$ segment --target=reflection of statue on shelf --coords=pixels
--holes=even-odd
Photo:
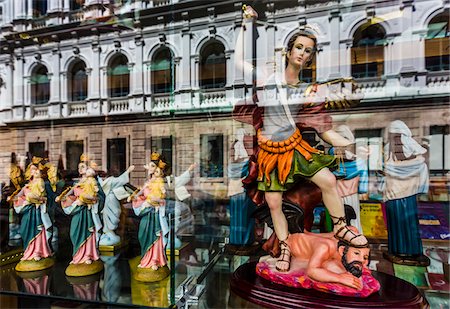
[[[164,169],[167,165],[160,157],[159,153],[153,152],[151,155],[151,161],[145,166],[149,178],[146,182],[141,190],[135,195],[129,196],[128,201],[133,201],[133,209],[136,215],[141,217],[139,228],[138,236],[141,248],[141,260],[135,275],[135,280],[146,282],[152,282],[161,280],[168,276],[170,272],[167,266],[167,260],[164,247],[163,239],[164,235],[161,226],[161,216],[160,212],[164,211],[166,193],[164,177]]]
[[[103,224],[103,228],[99,243],[100,246],[112,246],[119,245],[121,241],[120,236],[116,234],[116,231],[120,222],[121,208],[120,200],[126,197],[123,193],[127,191],[122,187],[129,182],[129,174],[134,170],[134,166],[130,166],[125,172],[118,177],[108,177],[103,180],[99,177],[99,183],[102,188],[105,195],[105,204],[102,212]]]
[[[360,196],[357,194],[367,194],[368,190],[368,174],[366,158],[362,157],[357,157],[355,147],[355,138],[349,127],[345,125],[341,125],[335,131],[353,143],[339,154],[340,158],[338,168],[337,170],[333,172],[338,178],[337,183],[338,193],[342,198],[344,204],[352,207],[356,215],[356,219],[350,221],[351,225],[356,227],[361,232],[363,232],[361,225],[360,214]],[[330,153],[335,155],[338,150],[331,148]],[[364,149],[357,149],[367,155],[368,150]]]
[[[101,255],[100,257],[104,264],[104,274],[103,278],[100,282],[100,286],[102,289],[101,293],[101,297],[103,301],[113,302],[117,302],[119,298],[122,285],[122,279],[121,272],[119,268],[118,261],[120,254],[112,256]]]
[[[14,192],[9,199],[14,201],[14,208],[17,213],[21,215],[20,233],[23,240],[24,254],[16,268],[17,271],[33,271],[42,270],[53,266],[52,252],[49,242],[51,235],[52,222],[48,213],[49,201],[54,199],[54,193],[48,180],[43,180],[50,178],[50,171],[56,171],[44,158],[33,157],[31,164],[28,166],[25,174],[28,181],[15,196]]]
[[[257,273],[264,278],[276,283],[294,287],[309,288],[317,289],[326,292],[347,296],[366,297],[380,289],[380,285],[377,280],[372,277],[368,267],[370,250],[366,238],[366,247],[354,247],[349,244],[334,238],[332,233],[324,233],[318,234],[306,232],[291,234],[286,241],[290,249],[293,258],[292,262],[291,269],[288,273],[281,273],[275,270],[275,260],[272,258],[267,259],[263,257],[257,267]],[[356,233],[358,233],[357,228],[349,227]]]
[[[99,233],[102,227],[99,216],[99,212],[104,200],[104,195],[99,186],[95,174],[95,163],[89,161],[86,155],[82,155],[79,162],[78,170],[81,177],[74,187],[66,190],[59,196],[57,197],[56,202],[60,201],[65,213],[72,216],[70,228],[70,236],[73,247],[73,258],[66,270],[66,276],[88,276],[100,272],[103,268],[102,262],[99,260],[98,245]]]
[[[423,193],[427,193],[429,184],[428,171],[423,155],[426,153],[426,149],[417,143],[412,137],[411,131],[403,121],[397,120],[390,123],[388,130],[388,142],[385,146],[384,152],[385,156],[383,195],[386,202],[386,214],[388,230],[388,253],[384,253],[384,257],[394,263],[407,265],[428,266],[430,263],[429,259],[423,255],[423,249],[419,231],[419,225],[417,205],[417,195]]]
[[[77,277],[71,276],[66,277],[66,278],[73,288],[75,298],[77,299],[91,301],[99,301],[99,285],[100,277],[101,273],[96,273],[86,276],[81,276]]]
[[[228,188],[228,194],[230,198],[230,242],[226,247],[226,251],[233,254],[241,254],[248,255],[257,250],[260,246],[256,245],[252,246],[254,239],[254,229],[255,221],[252,214],[256,206],[246,193],[242,184],[242,179],[245,178],[248,172],[248,165],[249,155],[244,145],[245,129],[240,128],[236,130],[235,139],[231,147],[231,155],[230,162],[228,166],[228,175],[229,179]]]
[[[50,273],[52,269],[48,268],[43,270],[30,272],[18,272],[18,276],[22,278],[24,287],[26,292],[31,294],[40,295],[50,295],[49,291],[50,283]]]

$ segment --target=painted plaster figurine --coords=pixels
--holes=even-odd
[[[164,170],[166,163],[161,160],[159,153],[155,152],[151,154],[151,161],[144,167],[147,169],[148,179],[141,190],[135,195],[129,196],[128,201],[133,201],[133,211],[141,218],[139,226],[138,238],[141,246],[141,260],[138,266],[138,269],[135,274],[135,279],[139,281],[152,282],[161,280],[168,276],[170,272],[167,266],[167,260],[163,240],[164,235],[161,226],[161,218],[160,213],[165,205],[166,191],[164,177]]]
[[[263,277],[277,283],[294,287],[311,288],[344,296],[366,297],[379,290],[380,286],[379,282],[373,278],[368,267],[370,250],[368,246],[364,247],[354,247],[348,243],[335,239],[332,233],[321,233],[319,234],[307,232],[290,234],[286,241],[291,251],[293,259],[291,269],[287,274],[276,272],[273,259],[263,257],[257,267],[257,273]],[[355,233],[359,233],[354,227],[350,227]]]
[[[49,164],[46,164],[42,158],[33,157],[31,164],[27,168],[26,174],[29,180],[14,198],[14,209],[21,217],[20,232],[23,242],[24,250],[24,254],[16,268],[17,271],[33,271],[45,269],[51,267],[55,262],[51,259],[52,253],[50,245],[52,222],[48,213],[48,199],[54,198],[52,190],[48,182],[43,179],[43,173],[48,170]]]
[[[79,162],[78,170],[81,177],[78,182],[68,192],[66,191],[56,198],[56,202],[61,202],[64,212],[72,217],[70,228],[70,236],[73,247],[73,255],[72,260],[66,270],[66,275],[77,277],[91,275],[99,272],[103,269],[103,265],[99,258],[98,248],[99,232],[102,226],[99,216],[99,205],[104,201],[104,197],[95,177],[96,174],[94,169],[95,165],[92,161],[90,164],[87,156],[82,155]]]
[[[384,151],[385,157],[384,176],[384,188],[383,193],[386,206],[386,212],[388,231],[388,253],[383,256],[394,263],[407,265],[426,266],[430,265],[430,260],[423,253],[422,243],[419,231],[419,226],[417,204],[417,194],[428,193],[429,182],[428,169],[423,155],[426,153],[426,149],[420,145],[413,139],[411,131],[403,121],[396,120],[391,122],[388,128],[388,142],[385,146]]]
[[[349,127],[345,125],[340,125],[335,131],[352,142],[352,147],[344,150],[340,157],[338,164],[338,168],[333,172],[338,179],[337,182],[338,193],[342,197],[343,203],[352,207],[356,215],[356,219],[352,219],[350,223],[354,226],[361,232],[363,232],[361,224],[360,211],[360,195],[367,195],[368,189],[368,172],[366,160],[367,160],[368,150],[364,148],[359,149],[356,151],[354,143],[355,143],[355,138]],[[330,149],[330,154],[335,154],[335,148]],[[356,156],[356,152],[360,152],[360,156]]]
[[[120,200],[122,199],[119,190],[123,188],[123,186],[129,182],[129,174],[136,168],[132,165],[122,174],[118,177],[108,177],[103,180],[99,178],[99,184],[102,188],[105,195],[105,205],[101,213],[102,213],[103,225],[102,234],[100,238],[99,245],[104,246],[112,246],[119,245],[121,241],[120,236],[116,232],[120,222],[121,208]]]
[[[299,77],[303,68],[311,64],[317,48],[316,39],[312,32],[307,30],[295,33],[289,40],[285,57],[285,69],[283,74],[274,74],[266,73],[262,70],[257,72],[257,85],[265,89],[258,94],[258,106],[253,113],[253,124],[256,129],[259,149],[257,154],[258,180],[258,190],[263,191],[265,200],[269,207],[276,235],[280,241],[281,254],[275,268],[282,272],[289,271],[291,251],[286,241],[289,235],[287,221],[282,209],[282,194],[301,179],[308,179],[321,189],[323,200],[329,212],[334,224],[334,237],[355,246],[366,247],[367,241],[360,233],[356,233],[346,225],[344,206],[336,188],[336,178],[328,168],[335,165],[335,157],[328,155],[310,146],[302,137],[302,130],[312,127],[324,141],[336,147],[343,147],[352,143],[331,129],[331,117],[325,113],[327,102],[309,104],[308,100],[315,101],[315,91],[318,87],[310,87],[306,90]],[[243,60],[243,30],[237,40],[235,52],[237,68],[248,74],[252,74],[253,66]],[[244,12],[244,20],[257,19],[257,14],[250,6],[246,6]],[[305,104],[293,104],[287,102],[307,93]]]

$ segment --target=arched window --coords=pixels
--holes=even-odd
[[[48,71],[46,67],[40,64],[33,72],[30,80],[31,86],[31,104],[43,104],[48,103],[50,96],[50,81],[48,77]]]
[[[70,0],[70,5],[69,3],[70,9],[71,11],[78,10],[80,10],[81,9],[84,2],[84,0]]]
[[[128,66],[128,59],[122,53],[113,58],[108,69],[108,74],[109,96],[112,97],[123,97],[128,95],[130,90],[129,83],[130,74]]]
[[[316,80],[316,58],[318,57],[314,57],[313,60],[313,61],[310,66],[302,68],[302,69],[300,72],[299,80],[303,82],[309,83],[317,81]]]
[[[449,10],[445,10],[444,12],[434,17],[428,25],[428,29],[425,44],[425,63],[427,71],[439,71],[450,70],[449,63],[450,51],[449,36],[450,38],[449,23]]]
[[[70,71],[69,80],[69,97],[71,101],[84,101],[87,97],[87,92],[88,80],[86,70],[86,64],[82,61],[77,61],[72,67]]]
[[[151,77],[152,93],[168,93],[173,92],[174,88],[175,79],[173,57],[171,50],[167,47],[163,47],[156,52],[153,57],[151,64]]]
[[[206,89],[223,88],[226,83],[226,66],[225,49],[223,44],[216,40],[212,40],[203,47],[200,54],[199,83],[200,88]]]
[[[32,7],[33,17],[39,17],[43,16],[47,14],[47,0],[33,0],[32,3]]]
[[[351,49],[351,73],[354,78],[381,77],[384,73],[384,49],[386,34],[384,28],[377,24],[364,24],[355,32],[353,40],[353,45]]]

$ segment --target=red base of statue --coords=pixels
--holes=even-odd
[[[359,298],[339,296],[309,289],[294,288],[276,284],[269,281],[257,275],[255,271],[256,267],[256,263],[246,263],[239,267],[233,274],[230,285],[233,292],[243,298],[249,301],[263,306],[269,308],[314,308],[318,307],[323,308],[422,308],[427,305],[426,301],[415,286],[405,281],[390,275],[384,273],[373,271],[372,275],[380,282],[381,288],[378,292],[365,298]]]

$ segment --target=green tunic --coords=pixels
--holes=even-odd
[[[280,185],[278,178],[278,172],[276,167],[270,174],[270,178],[271,182],[269,187],[266,182],[266,177],[264,176],[262,181],[258,183],[258,190],[263,191],[271,191],[282,192],[286,191],[302,178],[309,178],[313,176],[322,169],[326,167],[333,167],[336,165],[335,161],[335,157],[331,155],[317,154],[312,153],[313,160],[310,162],[305,159],[299,152],[295,150],[294,155],[293,161],[290,172],[286,180],[286,185]]]

